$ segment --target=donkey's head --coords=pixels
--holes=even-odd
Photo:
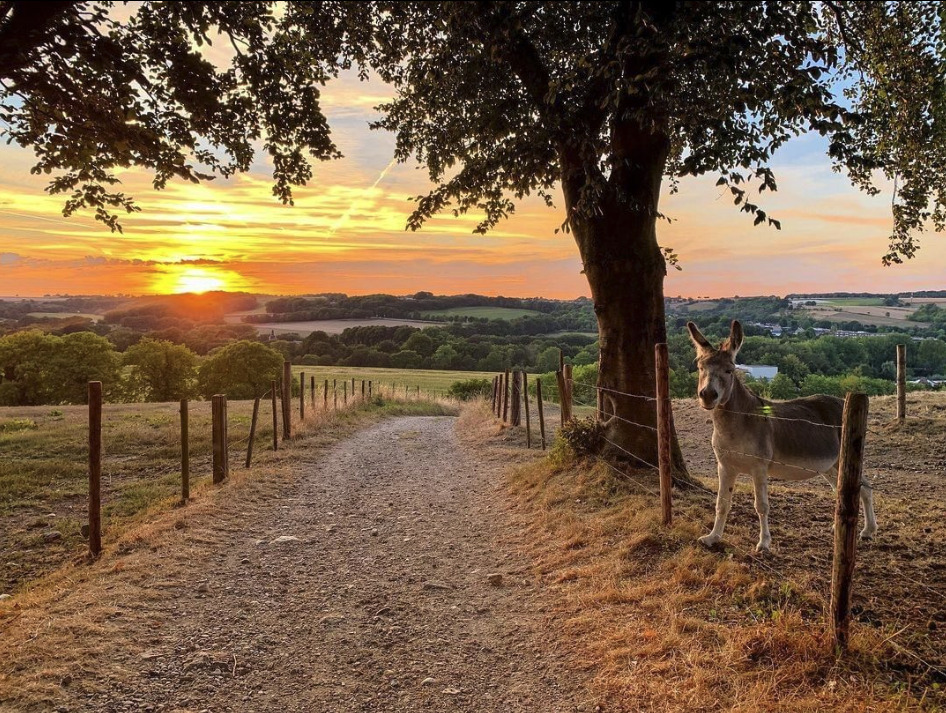
[[[687,328],[697,353],[697,365],[699,372],[698,395],[701,406],[705,409],[711,410],[728,402],[732,394],[735,377],[735,358],[743,342],[744,337],[742,327],[738,321],[732,321],[730,336],[721,343],[718,349],[713,347],[693,322],[687,322]]]

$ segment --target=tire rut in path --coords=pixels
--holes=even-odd
[[[188,537],[201,543],[179,575],[191,581],[167,605],[176,623],[151,641],[151,651],[126,657],[123,666],[137,668],[135,680],[112,690],[106,710],[401,711],[571,711],[583,709],[577,677],[565,671],[544,628],[547,622],[536,581],[527,574],[529,564],[510,543],[509,520],[498,493],[503,473],[495,464],[481,464],[456,440],[453,417],[408,417],[384,421],[357,434],[300,466],[306,470],[281,499],[252,508],[224,508],[212,528],[196,528]],[[486,575],[502,572],[502,587],[491,586]]]

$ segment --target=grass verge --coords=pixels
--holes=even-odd
[[[888,644],[892,633],[854,624],[850,652],[837,657],[825,626],[825,598],[807,587],[805,580],[786,580],[766,566],[765,561],[735,552],[710,552],[696,544],[709,504],[706,495],[674,492],[675,524],[663,528],[654,496],[602,464],[572,459],[564,449],[552,446],[551,455],[511,469],[507,487],[539,576],[551,596],[558,637],[573,665],[591,674],[593,695],[606,711],[858,711],[941,710],[946,700],[938,684],[925,677],[922,668]],[[459,425],[496,458],[522,448],[505,428],[497,428],[487,404],[464,408]],[[655,485],[653,474],[638,473],[639,481]]]

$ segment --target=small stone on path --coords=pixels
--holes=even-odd
[[[435,678],[431,677],[426,677],[421,683],[422,686],[429,686],[434,684],[438,681]]]
[[[283,535],[276,538],[272,540],[270,544],[280,544],[298,542],[301,540],[298,537],[289,535]]]
[[[498,587],[502,585],[503,575],[500,573],[492,573],[487,576],[487,580],[491,586]]]
[[[445,591],[453,589],[452,585],[444,582],[430,580],[424,582],[422,586],[424,590],[436,590]]]

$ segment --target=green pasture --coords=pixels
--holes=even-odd
[[[462,307],[426,312],[424,317],[458,317],[481,318],[492,320],[510,320],[526,316],[542,314],[538,311],[525,309],[482,306],[473,306],[471,307]]]

